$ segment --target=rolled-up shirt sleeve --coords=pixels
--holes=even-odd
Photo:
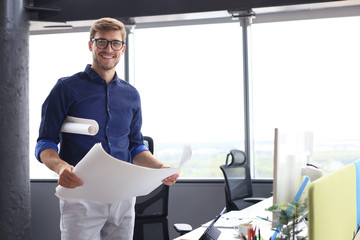
[[[130,151],[131,155],[131,159],[134,159],[135,156],[141,152],[146,151],[148,151],[148,148],[144,145],[140,145],[132,147]]]
[[[49,148],[54,149],[57,153],[58,151],[58,147],[56,143],[52,141],[44,139],[43,139],[39,141],[38,141],[35,148],[35,155],[38,161],[41,162],[40,155],[40,153],[44,150]]]

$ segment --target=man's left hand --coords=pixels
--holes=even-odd
[[[180,171],[178,171],[178,172],[168,177],[163,180],[162,181],[163,184],[170,186],[174,184],[176,184],[174,183],[178,180],[180,173]]]

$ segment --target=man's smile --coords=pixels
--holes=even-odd
[[[111,59],[116,57],[113,55],[100,54],[100,56],[106,59]]]

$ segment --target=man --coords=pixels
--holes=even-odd
[[[75,188],[83,185],[83,181],[72,172],[74,167],[92,147],[96,143],[100,142],[105,151],[116,158],[142,166],[154,168],[162,168],[167,167],[161,162],[154,158],[144,145],[141,130],[142,120],[139,94],[136,89],[126,82],[118,78],[115,68],[125,50],[126,31],[124,25],[116,19],[108,18],[102,18],[95,22],[90,31],[89,49],[92,53],[93,61],[92,65],[88,65],[84,71],[59,80],[52,90],[42,106],[42,118],[35,152],[37,159],[59,175],[58,183],[62,186],[68,188]],[[134,207],[135,197],[113,204],[105,204],[96,202],[75,200],[60,200],[61,221],[60,219],[61,239],[74,240],[84,239],[88,240],[107,239],[128,240],[132,239],[134,222]],[[97,120],[99,127],[99,132],[94,136],[90,136],[67,133],[60,133],[61,125],[67,116],[91,119]],[[163,180],[163,183],[170,186],[175,183],[179,176],[177,173]],[[57,144],[61,145],[59,155]],[[70,53],[75,57],[75,53]]]

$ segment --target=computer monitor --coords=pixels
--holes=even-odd
[[[302,168],[305,168],[307,164],[312,157],[313,147],[313,133],[308,131],[296,131],[282,130],[275,128],[274,151],[274,169],[273,175],[274,179],[273,186],[273,200],[274,204],[283,203],[291,203],[296,195],[304,179],[302,175]]]

